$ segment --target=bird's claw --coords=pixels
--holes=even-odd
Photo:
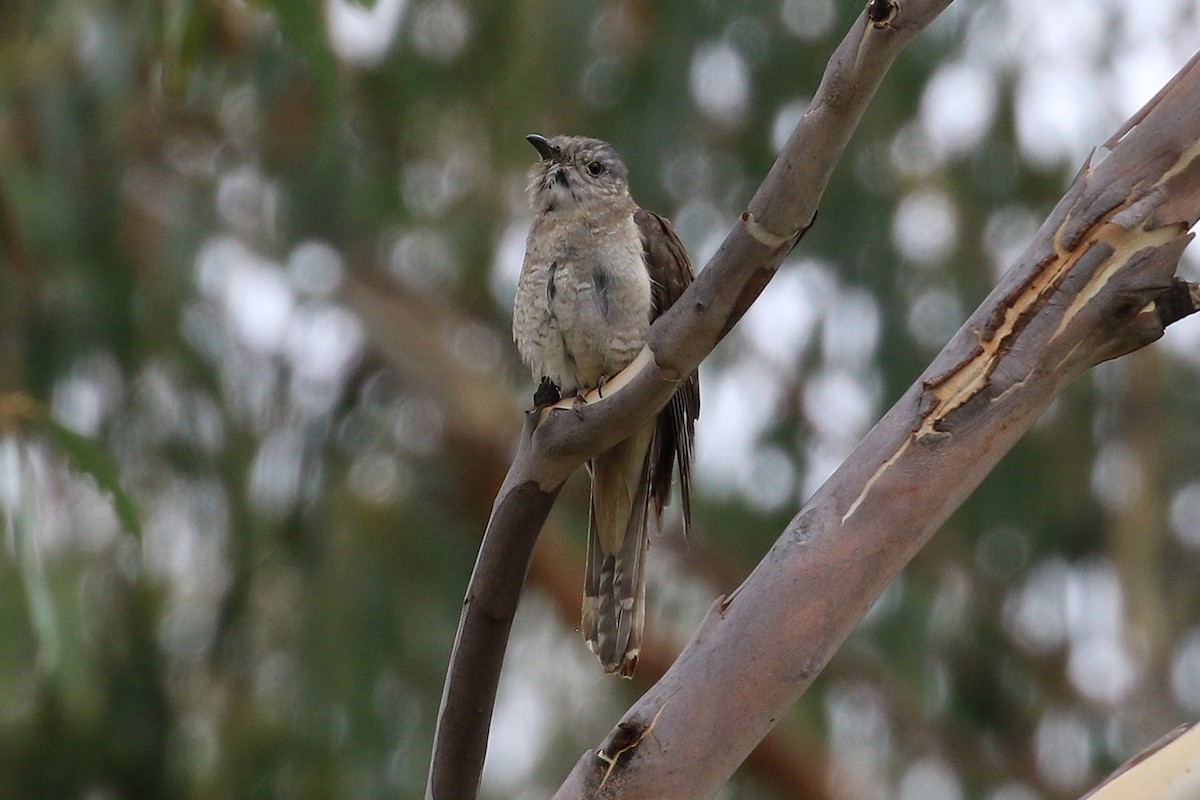
[[[534,410],[540,410],[554,405],[561,400],[561,393],[558,387],[547,377],[543,377],[534,395]]]

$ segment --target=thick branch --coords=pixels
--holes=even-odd
[[[1200,742],[1200,725],[1182,725],[1160,738],[1144,751],[1119,768],[1100,785],[1086,795],[1082,800],[1144,800],[1148,798],[1191,798],[1200,796]]]
[[[937,358],[794,519],[750,577],[732,596],[717,602],[671,670],[634,705],[597,751],[585,753],[556,798],[699,798],[713,795],[746,755],[812,681],[885,586],[1050,403],[1067,382],[1095,364],[1141,347],[1160,337],[1164,325],[1196,310],[1196,289],[1173,276],[1200,210],[1200,63],[1195,57],[1142,113],[1085,166],[1021,258]]]
[[[463,499],[470,503],[469,514],[491,505],[510,465],[512,437],[520,426],[511,413],[511,397],[490,373],[445,368],[459,360],[443,333],[481,323],[455,308],[431,304],[428,297],[415,295],[366,271],[353,277],[346,287],[345,297],[363,321],[374,348],[406,383],[418,384],[446,413],[445,439],[453,461],[466,467]],[[823,746],[813,740],[776,727],[745,761],[744,768],[763,785],[775,788],[780,795],[820,800],[854,796],[848,791],[835,792],[824,784],[829,760]],[[565,631],[574,632],[579,624],[581,585],[579,566],[584,554],[569,546],[562,530],[550,519],[540,535],[530,563],[527,582],[540,588],[553,602]],[[644,690],[662,677],[680,650],[660,627],[650,627],[644,634],[643,649],[633,683]],[[693,541],[688,548],[688,562],[699,567],[704,579],[726,587],[735,583],[727,554]]]
[[[872,0],[870,17],[861,15],[831,60],[813,102],[756,195],[715,256],[680,300],[650,328],[644,354],[606,386],[604,400],[591,396],[582,411],[552,413],[534,430],[526,425],[519,454],[498,497],[466,599],[442,701],[427,794],[433,800],[475,797],[498,676],[489,671],[499,668],[517,598],[531,546],[562,483],[587,458],[624,439],[661,409],[682,379],[689,375],[753,302],[814,217],[817,204],[832,171],[880,81],[901,47],[952,0],[910,0],[903,5]],[[483,564],[521,564],[504,572],[506,580],[486,579],[478,574]],[[486,642],[466,643],[464,638],[479,627],[493,630]],[[508,616],[475,623],[485,609],[504,609]],[[518,513],[512,504],[529,503],[529,510]],[[509,516],[498,518],[500,509],[514,509]],[[483,655],[486,648],[497,648],[499,652]]]
[[[517,603],[517,595],[510,591],[511,586],[520,587],[524,582],[536,537],[527,533],[539,530],[557,497],[560,486],[546,493],[530,480],[513,485],[507,480],[494,507],[468,588],[439,715],[438,738],[458,743],[465,761],[482,765],[486,750],[487,737],[478,733],[489,729],[503,659]],[[473,797],[478,791],[479,772],[457,771],[453,762],[434,760],[431,782],[445,797]],[[468,686],[493,700],[488,703],[464,706],[462,696],[451,695],[450,688],[456,686]],[[524,436],[514,466],[527,461],[529,439]],[[535,415],[529,414],[526,431],[536,425]]]

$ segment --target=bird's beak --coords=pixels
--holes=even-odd
[[[560,154],[560,149],[552,144],[547,138],[539,134],[530,134],[526,138],[537,150],[543,160],[556,159]]]

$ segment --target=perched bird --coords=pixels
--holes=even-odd
[[[669,221],[638,206],[629,193],[627,168],[613,148],[603,141],[583,137],[530,135],[526,137],[542,157],[531,172],[528,195],[535,217],[529,233],[514,306],[513,335],[522,356],[541,385],[534,402],[541,406],[597,388],[628,365],[641,350],[649,324],[675,302],[694,278],[689,257]],[[648,546],[648,523],[660,526],[663,507],[669,502],[673,469],[678,466],[685,534],[690,527],[690,491],[694,428],[700,405],[698,377],[694,372],[678,389],[656,419],[630,437],[588,462],[592,482],[582,622],[584,636],[606,671],[631,677],[638,659],[645,613],[645,557]]]

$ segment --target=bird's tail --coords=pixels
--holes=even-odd
[[[648,545],[647,525],[650,514],[651,441],[655,429],[652,425],[594,458],[589,464],[592,480],[582,621],[583,632],[589,646],[598,657],[605,671],[627,677],[632,675],[639,656],[645,612],[645,556]]]

